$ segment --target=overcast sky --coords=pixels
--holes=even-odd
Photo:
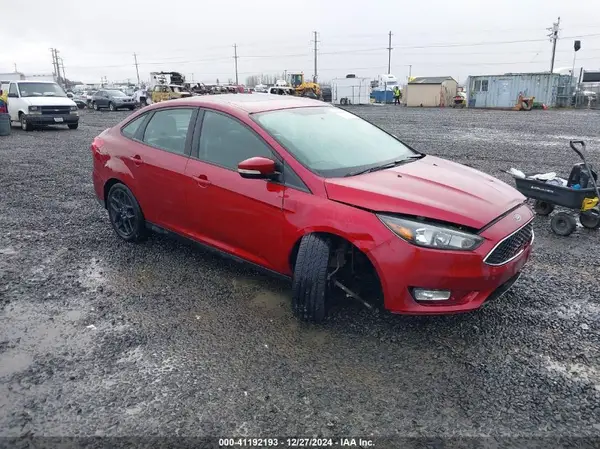
[[[148,0],[141,1],[125,0],[30,0],[26,3],[2,1],[2,24],[0,28],[0,73],[13,72],[15,63],[18,70],[27,74],[52,73],[50,47],[57,48],[64,62],[67,78],[98,83],[104,75],[111,81],[136,80],[133,52],[137,53],[141,80],[149,79],[149,72],[163,70],[183,72],[188,79],[210,83],[235,79],[233,43],[238,45],[238,67],[240,83],[249,75],[302,70],[308,77],[313,75],[313,30],[318,32],[318,74],[321,82],[351,73],[374,78],[388,70],[388,32],[392,30],[392,74],[405,81],[411,64],[413,76],[452,76],[462,82],[469,75],[514,72],[549,71],[551,48],[546,29],[560,16],[561,39],[558,44],[555,68],[570,68],[573,61],[573,39],[579,35],[582,42],[577,65],[589,70],[600,69],[600,1],[596,0],[436,0],[414,1],[390,0],[254,1],[230,0],[226,2],[189,0],[175,2]]]

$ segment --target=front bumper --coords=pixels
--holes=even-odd
[[[25,116],[26,122],[35,125],[53,125],[74,124],[79,122],[79,115],[75,114],[61,114],[57,115],[51,114],[35,115],[29,114]]]
[[[474,251],[470,252],[435,250],[416,247],[395,236],[383,244],[371,250],[368,254],[378,273],[383,288],[385,308],[393,313],[423,315],[434,314],[447,314],[471,311],[481,307],[485,301],[499,295],[520,272],[530,256],[532,247],[530,241],[518,257],[500,266],[486,265],[483,260],[496,244],[531,220],[534,215],[527,206],[523,205],[480,234],[486,241]],[[415,300],[411,292],[411,288],[419,288],[451,291],[450,299],[443,301],[419,302]],[[518,223],[514,219],[514,214],[518,214],[523,218]]]

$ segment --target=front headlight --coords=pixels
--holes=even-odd
[[[79,108],[75,105],[76,106],[71,106],[70,109],[70,111],[77,111],[78,109]]]
[[[437,249],[452,250],[461,250],[466,251],[476,249],[484,240],[482,237],[439,225],[430,224],[418,221],[384,215],[378,215],[379,219],[393,232],[404,240],[412,244],[419,246]]]
[[[29,106],[28,108],[29,112],[36,112],[40,110],[40,107],[38,106]]]

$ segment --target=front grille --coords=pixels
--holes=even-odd
[[[41,106],[41,113],[44,115],[59,115],[70,114],[70,106]]]
[[[484,260],[485,263],[489,265],[502,265],[510,261],[522,253],[525,248],[531,243],[533,236],[533,223],[530,222],[523,227],[503,240],[488,254]]]

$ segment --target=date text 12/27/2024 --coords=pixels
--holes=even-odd
[[[344,447],[364,447],[362,448],[374,447],[374,441],[367,438],[219,438],[218,444],[220,448],[235,447],[265,448],[272,447],[313,448]]]

